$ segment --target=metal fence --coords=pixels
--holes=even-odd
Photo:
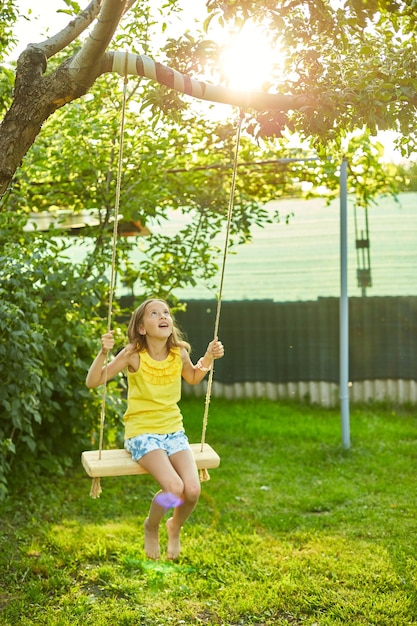
[[[301,302],[246,301],[223,302],[219,334],[226,348],[225,358],[216,362],[213,393],[228,397],[269,397],[273,399],[290,397],[330,405],[338,403],[339,359],[339,298],[320,298],[315,301]],[[373,297],[367,298],[351,298],[349,302],[349,369],[350,393],[352,401],[391,400],[398,402],[417,402],[417,297]],[[204,352],[207,343],[212,336],[216,306],[215,301],[189,301],[186,312],[177,314],[177,320],[186,331],[196,355]],[[186,393],[203,393],[202,388],[192,390],[185,385]]]
[[[320,298],[314,301],[276,302],[268,300],[252,301],[226,301],[222,303],[219,335],[225,346],[226,353],[224,358],[216,362],[212,395],[234,398],[255,397],[294,398],[330,406],[338,403],[339,359],[339,298]],[[349,299],[349,365],[350,397],[352,401],[391,400],[401,403],[417,403],[417,296],[404,297],[363,297]],[[177,313],[176,320],[185,331],[192,346],[195,360],[203,353],[212,338],[217,302],[200,300],[187,302],[187,311]],[[203,383],[193,388],[184,383],[184,393],[203,395],[206,387]],[[123,306],[134,305],[123,298]]]

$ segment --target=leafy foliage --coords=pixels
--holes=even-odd
[[[416,40],[414,32],[417,9],[416,2],[405,0],[361,2],[349,0],[340,3],[306,0],[299,2],[284,0],[277,2],[263,2],[253,0],[243,3],[212,1],[206,3],[209,13],[206,28],[213,22],[238,29],[248,20],[257,23],[269,40],[282,51],[276,73],[268,87],[272,91],[309,96],[311,104],[287,113],[286,125],[317,145],[338,146],[347,132],[365,130],[373,135],[382,130],[391,129],[399,132],[398,145],[408,157],[417,149],[415,126],[417,84],[416,79]],[[265,129],[272,124],[274,114],[264,116],[263,123]]]
[[[37,235],[23,236],[21,229],[25,220],[12,221],[3,217],[0,230],[0,373],[2,380],[2,393],[0,399],[0,497],[7,493],[7,477],[10,470],[31,476],[43,470],[61,471],[83,447],[91,445],[88,438],[93,436],[99,415],[100,399],[89,391],[84,384],[85,375],[96,348],[96,344],[102,325],[99,315],[105,281],[81,276],[78,268],[65,257],[65,244]],[[113,403],[120,403],[120,394],[115,395],[113,400],[110,392],[109,417],[115,414]]]
[[[0,59],[1,61],[16,41],[16,38],[13,31],[13,27],[18,15],[18,11],[14,0],[3,0],[0,9]]]
[[[129,90],[123,151],[121,196],[121,212],[125,222],[133,222],[149,229],[150,233],[147,237],[120,238],[118,244],[118,273],[120,280],[139,295],[155,293],[176,301],[175,292],[178,288],[203,280],[213,289],[212,280],[217,271],[219,256],[218,235],[224,232],[229,201],[234,154],[236,147],[236,122],[205,121],[189,111],[180,123],[167,116],[150,116],[147,109],[139,116],[136,107],[149,92],[147,85]],[[94,95],[79,100],[66,107],[49,120],[15,178],[13,191],[7,200],[9,210],[23,209],[27,212],[52,211],[57,217],[60,211],[78,213],[86,210],[95,211],[100,217],[100,228],[85,233],[94,236],[95,244],[87,253],[87,266],[91,272],[108,245],[108,230],[114,211],[118,162],[120,109],[122,97],[119,82],[107,77],[96,83]],[[250,239],[253,224],[266,224],[270,219],[263,207],[264,203],[284,193],[299,192],[302,164],[298,164],[299,175],[295,176],[296,165],[290,174],[286,165],[277,163],[274,147],[259,146],[251,139],[244,137],[241,144],[232,225],[232,245]],[[163,232],[173,213],[182,213],[182,225],[175,234]],[[252,164],[266,154],[273,157],[269,166],[253,168]],[[140,252],[140,267],[134,267],[130,257]]]
[[[11,93],[14,77],[13,72],[9,69],[2,67],[0,73],[0,115],[3,115],[5,113],[11,102]]]

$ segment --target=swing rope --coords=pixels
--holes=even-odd
[[[227,222],[223,252],[223,256],[218,296],[213,338],[215,339],[218,335],[221,308],[226,264],[230,234],[234,203],[236,180],[238,157],[240,142],[242,122],[244,117],[243,111],[240,109],[239,121],[237,125],[234,159],[232,173],[232,178],[229,199],[227,217]],[[201,437],[201,452],[204,448],[207,427],[210,401],[211,397],[214,371],[214,366],[210,370],[207,385]],[[210,477],[207,469],[200,469],[200,481],[208,481]]]
[[[118,160],[112,243],[111,273],[109,289],[109,297],[107,323],[107,332],[111,331],[112,311],[115,288],[117,238],[118,234],[118,220],[120,204],[120,196],[122,173],[123,150],[128,78],[127,72],[128,60],[128,53],[125,54],[124,80],[120,126],[120,134]],[[232,173],[232,180],[229,198],[225,239],[216,314],[213,338],[217,337],[219,326],[225,270],[233,210],[236,181],[237,165],[243,115],[241,109],[237,130],[236,143]],[[104,377],[100,418],[100,425],[98,457],[101,461],[103,447],[107,380],[108,354],[107,352],[104,365]],[[212,367],[209,373],[205,402],[201,439],[201,452],[204,448],[213,378],[214,368]],[[91,486],[90,495],[93,498],[98,498],[102,492],[100,477],[93,477]],[[207,469],[200,469],[200,481],[206,481],[210,478]]]
[[[122,174],[123,146],[124,142],[124,131],[126,107],[128,77],[127,72],[128,54],[126,51],[125,64],[125,72],[123,88],[122,106],[119,136],[119,146],[117,172],[113,230],[112,241],[112,248],[111,271],[109,290],[109,296],[107,322],[107,333],[111,331],[113,301],[115,289],[116,267],[116,256],[118,229],[118,222],[120,203],[120,197]],[[98,457],[101,461],[103,445],[106,399],[107,377],[107,370],[109,357],[107,352],[104,365],[104,378],[100,417],[100,427],[99,440]],[[99,497],[102,491],[99,476],[92,479],[90,495],[93,499]]]

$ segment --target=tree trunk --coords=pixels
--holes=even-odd
[[[15,87],[12,104],[0,125],[0,199],[2,198],[23,158],[37,137],[45,120],[59,108],[86,93],[102,71],[103,56],[124,11],[129,4],[126,0],[92,0],[86,10],[80,15],[83,25],[81,29],[86,28],[93,20],[101,7],[100,19],[78,53],[65,61],[58,69],[50,74],[45,74],[48,59],[79,35],[80,29],[77,20],[73,21],[62,31],[52,38],[40,44],[30,45],[20,56],[17,63]]]

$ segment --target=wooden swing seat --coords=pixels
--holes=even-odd
[[[101,451],[101,458],[99,458],[99,450],[87,451],[82,452],[81,459],[82,464],[87,474],[93,478],[145,474],[149,473],[138,462],[132,459],[131,454],[124,449],[110,449]],[[214,469],[218,467],[220,463],[220,457],[209,444],[204,443],[203,450],[200,443],[190,445],[198,469]]]

